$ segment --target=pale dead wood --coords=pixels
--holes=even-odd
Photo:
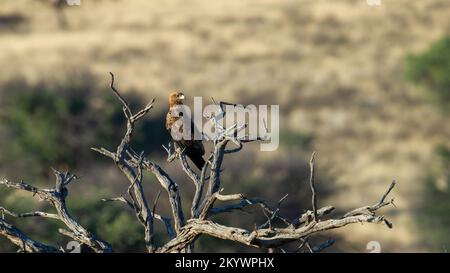
[[[53,206],[57,213],[55,214],[37,211],[38,212],[22,213],[14,213],[2,207],[0,211],[14,217],[42,217],[56,219],[64,223],[73,235],[71,237],[82,244],[84,244],[96,252],[112,252],[112,248],[110,244],[98,238],[86,229],[71,216],[66,205],[66,198],[68,194],[67,186],[73,181],[77,179],[76,176],[67,172],[61,172],[54,169],[54,172],[56,179],[55,187],[48,189],[40,189],[30,185],[22,181],[18,183],[3,179],[0,180],[0,184],[10,188],[31,192],[33,196],[37,196],[42,201],[47,201]],[[30,247],[29,249],[25,249],[25,251],[32,250]],[[67,232],[62,234],[67,235]]]
[[[309,180],[312,193],[312,204],[313,216],[313,220],[316,221],[318,220],[317,213],[317,198],[315,184],[315,152],[313,152],[310,161],[310,180]]]
[[[130,202],[135,210],[136,216],[141,224],[144,228],[144,234],[145,244],[148,252],[154,252],[156,248],[154,237],[154,224],[153,226],[154,217],[148,205],[144,192],[142,183],[143,177],[142,173],[144,168],[143,159],[144,161],[143,152],[139,155],[133,155],[133,162],[130,161],[129,156],[130,144],[135,125],[136,122],[147,114],[153,107],[155,99],[151,100],[143,109],[134,114],[133,113],[129,105],[116,88],[114,84],[115,80],[114,74],[110,72],[111,78],[110,88],[122,104],[125,117],[127,122],[126,131],[120,143],[117,147],[115,153],[109,151],[103,148],[98,149],[94,148],[92,149],[98,152],[113,159],[115,163],[129,181],[130,185],[128,193],[131,200]]]
[[[6,238],[15,245],[19,247],[20,251],[34,253],[38,253],[43,252],[48,253],[61,252],[61,250],[55,247],[43,244],[30,238],[21,231],[12,225],[8,223],[3,219],[0,218],[0,234]]]

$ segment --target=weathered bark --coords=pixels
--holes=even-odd
[[[21,218],[26,217],[41,217],[57,219],[64,223],[69,230],[60,229],[59,232],[81,243],[86,245],[96,252],[112,252],[112,248],[110,244],[98,238],[86,229],[71,216],[67,208],[65,200],[68,194],[67,185],[78,177],[67,172],[63,173],[54,169],[54,173],[56,177],[56,186],[50,189],[40,189],[23,182],[18,183],[9,181],[5,179],[0,180],[0,185],[30,192],[41,200],[49,202],[55,209],[57,213],[54,214],[43,212],[19,213],[21,214],[14,213],[0,206],[0,212],[5,213],[12,216]]]
[[[223,103],[220,104],[222,111],[218,116],[210,117],[210,121],[214,124],[217,134],[213,140],[214,150],[199,175],[191,168],[183,151],[174,146],[164,147],[168,153],[168,161],[172,162],[175,158],[179,159],[182,169],[193,183],[195,190],[191,208],[191,218],[186,220],[183,211],[179,188],[173,179],[158,165],[146,158],[143,152],[137,153],[130,146],[136,122],[147,115],[154,105],[154,99],[141,110],[134,114],[126,101],[114,86],[114,76],[111,72],[111,89],[123,106],[123,112],[127,122],[125,134],[114,152],[103,148],[91,148],[95,151],[113,160],[129,183],[127,198],[123,196],[102,199],[102,201],[117,201],[125,204],[134,210],[137,219],[144,228],[144,242],[148,252],[191,252],[198,237],[202,235],[210,236],[258,248],[266,248],[270,253],[279,249],[284,252],[283,245],[297,241],[301,243],[294,252],[299,251],[305,247],[311,252],[320,251],[332,245],[334,241],[330,240],[316,247],[312,246],[308,243],[308,237],[324,231],[343,227],[350,224],[363,222],[372,223],[385,223],[390,229],[392,225],[385,217],[375,214],[379,209],[394,202],[385,200],[395,185],[394,181],[376,205],[360,207],[334,219],[320,220],[324,216],[334,211],[334,207],[328,206],[317,209],[317,196],[315,186],[315,178],[314,153],[311,158],[310,165],[311,176],[309,180],[312,196],[311,209],[291,221],[281,215],[281,205],[288,195],[281,198],[274,209],[263,198],[248,198],[243,194],[222,194],[221,183],[222,165],[225,155],[241,151],[244,143],[251,141],[246,138],[236,139],[237,132],[246,127],[234,125],[229,128],[222,128],[217,121],[219,116],[224,117]],[[1,207],[0,212],[15,217],[41,217],[57,219],[63,222],[69,230],[60,230],[61,233],[89,247],[96,252],[111,252],[112,248],[110,244],[96,237],[82,226],[70,215],[65,202],[68,193],[67,186],[76,176],[56,171],[56,186],[50,189],[39,189],[23,182],[16,183],[3,179],[0,184],[10,187],[30,192],[42,200],[50,202],[56,210],[55,214],[40,211],[18,214]],[[268,220],[251,230],[226,226],[211,220],[211,216],[243,209],[250,205],[260,206]],[[63,250],[33,240],[1,218],[0,223],[0,233],[26,252],[58,252]],[[166,191],[171,208],[171,217],[163,216],[155,213],[160,194],[158,193],[151,210],[144,192],[143,172],[151,173],[157,180],[162,189]],[[171,240],[160,246],[155,243],[154,219],[162,221]],[[217,201],[237,202],[215,207]],[[236,147],[226,149],[230,143],[234,143]],[[208,188],[204,189],[207,182]]]
[[[55,247],[43,244],[32,239],[26,235],[21,231],[15,227],[0,218],[0,235],[4,236],[14,244],[18,246],[20,250],[25,252],[36,253],[44,252],[48,253],[59,252],[61,251]]]

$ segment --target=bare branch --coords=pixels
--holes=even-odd
[[[53,214],[39,211],[23,213],[15,213],[6,209],[7,208],[1,207],[0,208],[0,212],[7,214],[11,216],[19,218],[34,217],[41,217],[55,219],[59,220],[59,216],[57,214]]]
[[[192,181],[194,184],[196,188],[200,186],[201,180],[200,182],[200,178],[195,172],[189,165],[187,161],[186,154],[178,148],[179,151],[177,153],[183,170]]]
[[[131,118],[133,115],[130,108],[128,104],[125,100],[117,90],[114,85],[115,79],[114,73],[110,72],[111,80],[110,87],[116,96],[122,104],[124,108],[124,112],[127,117],[127,118]]]
[[[295,227],[297,227],[303,224],[308,224],[313,221],[314,221],[314,212],[309,210],[306,212],[294,221],[292,222],[292,226]],[[330,214],[335,208],[331,206],[327,206],[317,210],[317,216],[320,217],[324,215]]]
[[[169,142],[167,147],[163,145],[162,146],[166,152],[168,157],[167,160],[168,162],[172,162],[177,156],[177,152],[174,149],[172,142]]]
[[[313,153],[310,160],[310,180],[309,180],[312,193],[312,200],[313,218],[314,222],[317,222],[318,221],[317,212],[317,201],[316,190],[314,181],[315,177],[315,165],[314,167],[315,161],[315,152],[313,152]]]
[[[104,198],[100,200],[103,202],[110,202],[115,201],[122,202],[126,204],[131,208],[133,209],[135,208],[133,203],[125,198],[126,197],[121,196],[120,197],[108,198]]]
[[[168,194],[169,200],[171,206],[175,227],[175,231],[178,233],[185,222],[185,220],[181,204],[181,198],[179,193],[178,186],[165,171],[163,171],[161,167],[146,159],[145,159],[143,163],[145,170],[155,175],[161,186],[165,189]]]
[[[383,204],[385,203],[385,200],[391,191],[392,191],[396,184],[396,182],[394,179],[391,183],[391,184],[388,189],[382,197],[378,203],[379,208],[380,207],[384,205]],[[393,202],[394,199],[390,199],[392,200],[388,203],[390,203],[395,206]]]
[[[368,215],[357,215],[339,219],[327,220],[305,226],[295,229],[288,228],[280,229],[275,228],[269,229],[260,229],[251,232],[247,230],[238,228],[224,226],[208,220],[192,219],[184,226],[181,233],[175,238],[159,249],[160,252],[176,252],[184,248],[193,241],[201,234],[209,235],[218,238],[232,241],[251,246],[261,248],[275,248],[300,239],[313,234],[327,230],[338,228],[351,224],[364,222],[375,223],[383,222],[383,217]]]
[[[175,234],[172,227],[171,220],[170,218],[164,217],[156,213],[153,213],[153,217],[158,220],[159,220],[166,226],[166,230],[168,234],[170,237],[171,238],[175,237]],[[131,209],[135,209],[133,204],[128,200],[122,196],[118,197],[101,199],[102,202],[113,202],[115,201],[127,204]]]
[[[196,187],[194,197],[192,201],[191,212],[191,216],[192,218],[196,218],[199,216],[200,212],[201,204],[201,200],[205,183],[206,177],[205,178],[209,165],[210,165],[214,155],[212,153],[209,158],[206,161],[201,171],[201,176],[200,174],[199,182],[195,185]]]
[[[237,242],[254,247],[273,248],[279,247],[286,244],[306,237],[319,232],[343,227],[350,224],[365,222],[372,223],[386,223],[387,220],[382,216],[375,215],[375,210],[368,213],[363,213],[363,209],[358,215],[345,215],[341,218],[337,219],[331,219],[318,222],[314,221],[296,228],[289,227],[285,228],[274,228],[256,229],[252,231],[233,227],[229,227],[218,224],[208,220],[196,219],[189,220],[178,236],[159,249],[160,252],[175,252],[189,244],[202,234],[206,234],[214,237]]]
[[[246,199],[242,200],[238,203],[226,205],[221,207],[214,207],[209,210],[209,214],[211,215],[229,212],[231,212],[235,210],[243,210],[246,206],[258,204],[266,202],[263,199],[255,198],[251,199]]]
[[[391,205],[395,207],[394,201],[393,197],[389,202],[386,202],[385,200],[396,184],[396,180],[392,181],[388,189],[383,195],[379,202],[371,206],[366,206],[359,208],[353,210],[345,214],[344,217],[363,214],[375,214],[375,211],[379,209],[388,205]],[[385,224],[390,228],[392,228],[392,223],[388,222],[390,221],[385,220]]]
[[[344,217],[354,216],[357,215],[368,214],[375,215],[375,211],[383,207],[391,204],[391,205],[395,206],[393,202],[394,202],[394,199],[392,199],[388,202],[384,201],[395,186],[396,183],[394,179],[390,185],[388,189],[377,204],[370,206],[366,206],[359,208],[353,210],[345,214]],[[383,219],[383,222],[390,228],[392,228],[393,224],[386,219]]]
[[[313,252],[316,253],[320,252],[327,248],[331,246],[335,243],[335,240],[331,239],[328,240],[321,244],[317,246],[312,248]]]
[[[265,213],[266,215],[266,211],[268,211],[272,214],[271,215],[270,217],[266,217],[268,218],[267,222],[262,225],[259,227],[260,229],[265,228],[267,227],[272,228],[272,223],[277,217],[280,210],[281,205],[283,202],[288,196],[288,194],[287,194],[281,198],[278,202],[277,209],[276,207],[275,211],[267,210],[263,210]]]
[[[181,200],[176,185],[164,171],[158,166],[144,158],[142,153],[138,156],[130,147],[131,137],[133,134],[135,122],[144,117],[154,106],[155,98],[143,109],[134,114],[126,101],[120,94],[118,90],[114,87],[114,76],[111,72],[111,89],[124,107],[124,114],[127,121],[127,128],[123,138],[117,148],[115,154],[103,148],[98,149],[94,148],[92,149],[112,159],[130,182],[129,194],[138,219],[144,227],[145,233],[145,241],[148,252],[154,252],[157,248],[154,241],[153,222],[153,215],[148,205],[147,200],[144,194],[142,183],[142,170],[150,171],[154,174],[163,187],[168,192],[172,207],[175,225],[175,230],[179,231],[184,222],[184,218],[181,207]]]
[[[135,122],[137,121],[148,113],[153,107],[155,100],[155,98],[154,98],[144,107],[146,108],[142,109],[132,117],[132,121]]]
[[[158,193],[153,205],[152,214],[153,215],[155,215],[156,208],[161,194],[161,189]]]

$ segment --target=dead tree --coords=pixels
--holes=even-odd
[[[62,251],[62,248],[57,248],[52,246],[48,246],[33,240],[11,225],[4,220],[4,214],[19,218],[26,217],[42,217],[60,220],[66,225],[69,230],[63,229],[59,229],[60,233],[73,239],[87,246],[96,252],[112,252],[112,248],[110,244],[98,238],[78,223],[70,214],[66,205],[66,198],[68,194],[67,185],[78,178],[76,176],[67,172],[61,172],[54,170],[56,178],[56,182],[55,186],[49,189],[40,189],[30,185],[22,181],[18,183],[9,181],[5,179],[0,180],[0,184],[10,188],[27,191],[38,197],[42,201],[47,201],[53,206],[57,214],[38,211],[23,213],[14,213],[0,206],[0,213],[2,213],[2,219],[0,219],[0,234],[5,236],[13,243],[19,246],[20,250],[26,252],[57,252]]]
[[[137,219],[144,228],[144,241],[148,253],[183,252],[191,252],[199,236],[206,235],[258,248],[263,248],[272,252],[277,250],[285,252],[284,245],[295,242],[300,243],[294,252],[306,251],[317,252],[329,247],[334,241],[330,240],[318,246],[311,246],[308,241],[309,237],[328,230],[340,228],[353,223],[381,223],[392,229],[392,224],[383,216],[376,214],[379,209],[393,203],[393,199],[386,200],[395,185],[394,181],[376,204],[355,209],[343,215],[333,218],[329,216],[334,210],[334,206],[317,207],[317,197],[315,187],[315,171],[314,152],[310,161],[310,177],[309,182],[312,194],[311,209],[293,219],[286,219],[279,210],[287,195],[280,199],[276,207],[272,207],[262,198],[247,198],[243,193],[225,194],[221,184],[221,168],[225,155],[240,151],[247,139],[238,139],[235,134],[243,128],[236,125],[226,128],[221,127],[217,121],[217,116],[210,118],[216,128],[217,136],[212,140],[214,148],[200,174],[196,173],[191,167],[183,151],[171,145],[167,149],[169,162],[177,157],[183,170],[195,189],[189,216],[185,218],[178,185],[159,165],[145,157],[143,152],[136,151],[130,146],[136,123],[147,115],[154,106],[155,98],[141,110],[134,113],[125,99],[114,86],[114,76],[111,72],[111,89],[122,105],[127,124],[125,134],[117,147],[112,151],[105,148],[91,148],[95,151],[111,159],[124,175],[129,185],[125,195],[101,200],[105,202],[118,201],[133,209]],[[70,229],[58,231],[97,252],[113,252],[112,246],[85,229],[71,217],[65,204],[65,199],[68,193],[67,186],[77,177],[69,173],[63,173],[55,170],[56,186],[50,189],[38,189],[24,182],[15,183],[4,179],[0,180],[1,185],[30,192],[42,200],[49,202],[56,209],[56,214],[44,212],[15,213],[0,207],[0,213],[15,217],[43,217],[61,220]],[[251,230],[223,225],[211,219],[213,215],[240,210],[248,206],[259,206],[268,219]],[[62,248],[43,244],[32,239],[7,222],[4,216],[0,219],[0,233],[25,252],[61,252]],[[171,207],[171,216],[164,216],[157,213],[157,207],[161,192],[160,190],[150,207],[144,192],[143,176],[145,172],[152,174],[166,193]],[[154,225],[155,220],[162,221],[170,240],[161,245],[156,245]],[[215,205],[219,202],[229,202],[228,204]],[[236,147],[228,148],[233,143]]]

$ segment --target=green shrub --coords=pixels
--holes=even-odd
[[[282,130],[280,136],[280,144],[282,147],[286,147],[290,149],[294,147],[298,147],[302,149],[308,150],[311,149],[313,143],[315,138],[314,134],[310,133],[297,132],[289,130]]]

